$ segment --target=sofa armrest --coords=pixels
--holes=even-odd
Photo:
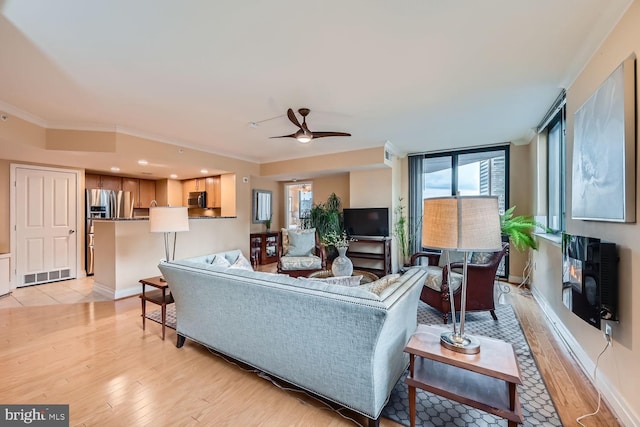
[[[440,257],[440,253],[430,252],[417,252],[412,255],[410,261],[410,265],[416,265],[415,261],[420,258],[424,257],[428,258],[428,265],[437,266],[439,262]]]

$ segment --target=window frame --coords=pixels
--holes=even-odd
[[[546,210],[546,218],[545,225],[549,233],[554,234],[559,234],[566,231],[566,128],[566,104],[563,102],[558,108],[558,110],[547,123],[542,130],[546,137]],[[551,177],[553,173],[557,173],[556,180],[558,184],[557,193],[558,198],[555,202],[559,208],[559,212],[551,212]],[[560,140],[556,152],[552,152],[549,137],[549,133],[556,125],[560,125]],[[551,227],[551,218],[554,213],[558,213],[559,223],[559,228]],[[558,161],[558,171],[552,171],[551,164],[553,154],[557,155]]]

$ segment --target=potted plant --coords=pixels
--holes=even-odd
[[[346,231],[343,231],[339,234],[332,231],[325,235],[324,241],[327,246],[332,246],[338,251],[338,256],[333,260],[331,269],[334,276],[350,276],[353,271],[353,265],[346,255],[349,244],[349,240]]]
[[[266,227],[266,231],[270,233],[272,220],[272,215],[271,215],[266,219],[264,221]]]
[[[328,246],[332,246],[327,242],[327,236],[331,233],[339,235],[343,232],[343,221],[341,200],[335,193],[331,193],[325,203],[319,203],[312,206],[308,217],[302,226],[305,228],[315,228],[322,243]],[[329,248],[327,255],[329,259],[333,259],[338,253],[333,249]]]
[[[514,216],[513,213],[516,206],[513,206],[500,216],[501,234],[508,236],[510,242],[518,251],[524,251],[529,248],[537,251],[537,246],[533,234],[536,227],[541,227],[545,229],[547,228],[538,223],[530,216]]]
[[[394,209],[395,217],[395,221],[393,231],[400,253],[402,257],[402,261],[405,266],[409,265],[413,250],[414,244],[421,227],[421,219],[415,222],[411,230],[409,230],[409,222],[406,213],[406,208],[402,203],[404,199],[400,196],[398,206]]]

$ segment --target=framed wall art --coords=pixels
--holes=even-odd
[[[615,70],[587,101],[574,114],[574,135],[572,177],[572,218],[586,220],[618,222],[636,222],[636,216],[636,119],[635,73],[636,63],[635,55],[631,55]]]

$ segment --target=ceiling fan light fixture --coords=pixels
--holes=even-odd
[[[308,143],[312,140],[313,136],[313,134],[306,130],[302,129],[298,131],[297,131],[294,137],[298,140],[297,141],[304,144]]]

